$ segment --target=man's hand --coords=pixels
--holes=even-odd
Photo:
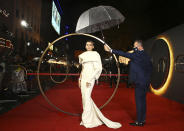
[[[108,52],[112,51],[111,50],[111,49],[106,43],[104,46],[104,50]]]

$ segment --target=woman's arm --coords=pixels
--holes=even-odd
[[[81,87],[81,73],[78,80],[78,85],[80,89]]]
[[[98,79],[102,71],[102,65],[100,56],[99,53],[97,57],[95,57],[96,61],[92,62],[94,68],[94,72],[92,73],[90,78],[89,78],[87,82],[89,82],[89,83],[94,79]]]
[[[93,65],[95,69],[93,73],[92,73],[90,78],[88,80],[89,84],[93,79],[98,79],[98,78],[100,75],[102,71],[102,69],[101,64],[97,63],[98,62],[93,62]]]

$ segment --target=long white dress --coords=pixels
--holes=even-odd
[[[93,101],[91,97],[91,95],[95,81],[96,80],[98,79],[102,71],[102,67],[100,55],[95,51],[87,51],[79,55],[79,63],[82,64],[81,79],[81,87],[82,101],[83,107],[82,120],[80,124],[81,125],[85,126],[87,128],[91,128],[96,127],[100,125],[104,124],[110,128],[120,128],[121,126],[121,124],[117,122],[113,122],[105,117],[101,112]],[[89,82],[91,85],[88,87],[86,87],[86,82]]]

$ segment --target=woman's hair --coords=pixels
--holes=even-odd
[[[89,40],[85,43],[89,42],[93,44],[94,47],[94,42],[90,40]]]

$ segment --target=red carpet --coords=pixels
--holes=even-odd
[[[145,127],[131,127],[128,123],[132,121],[135,117],[135,108],[134,93],[134,89],[125,88],[125,84],[120,84],[119,88],[116,95],[108,105],[102,109],[103,114],[108,118],[114,121],[120,122],[123,126],[116,130],[129,131],[184,131],[184,105],[158,96],[153,95],[152,93],[148,93],[147,100],[147,119]],[[103,131],[114,130],[107,127],[103,125],[95,128],[89,129],[79,125],[80,123],[80,117],[74,116],[70,116],[55,110],[51,107],[47,103],[42,96],[37,96],[37,97],[4,114],[0,116],[0,131],[83,131],[88,130]],[[47,93],[49,99],[64,110],[74,113],[81,113],[82,109],[81,100],[81,94],[76,82],[68,81],[51,89]],[[101,84],[94,88],[92,97],[96,104],[99,106],[105,103],[105,102],[113,92],[113,88],[109,88],[106,84]]]

